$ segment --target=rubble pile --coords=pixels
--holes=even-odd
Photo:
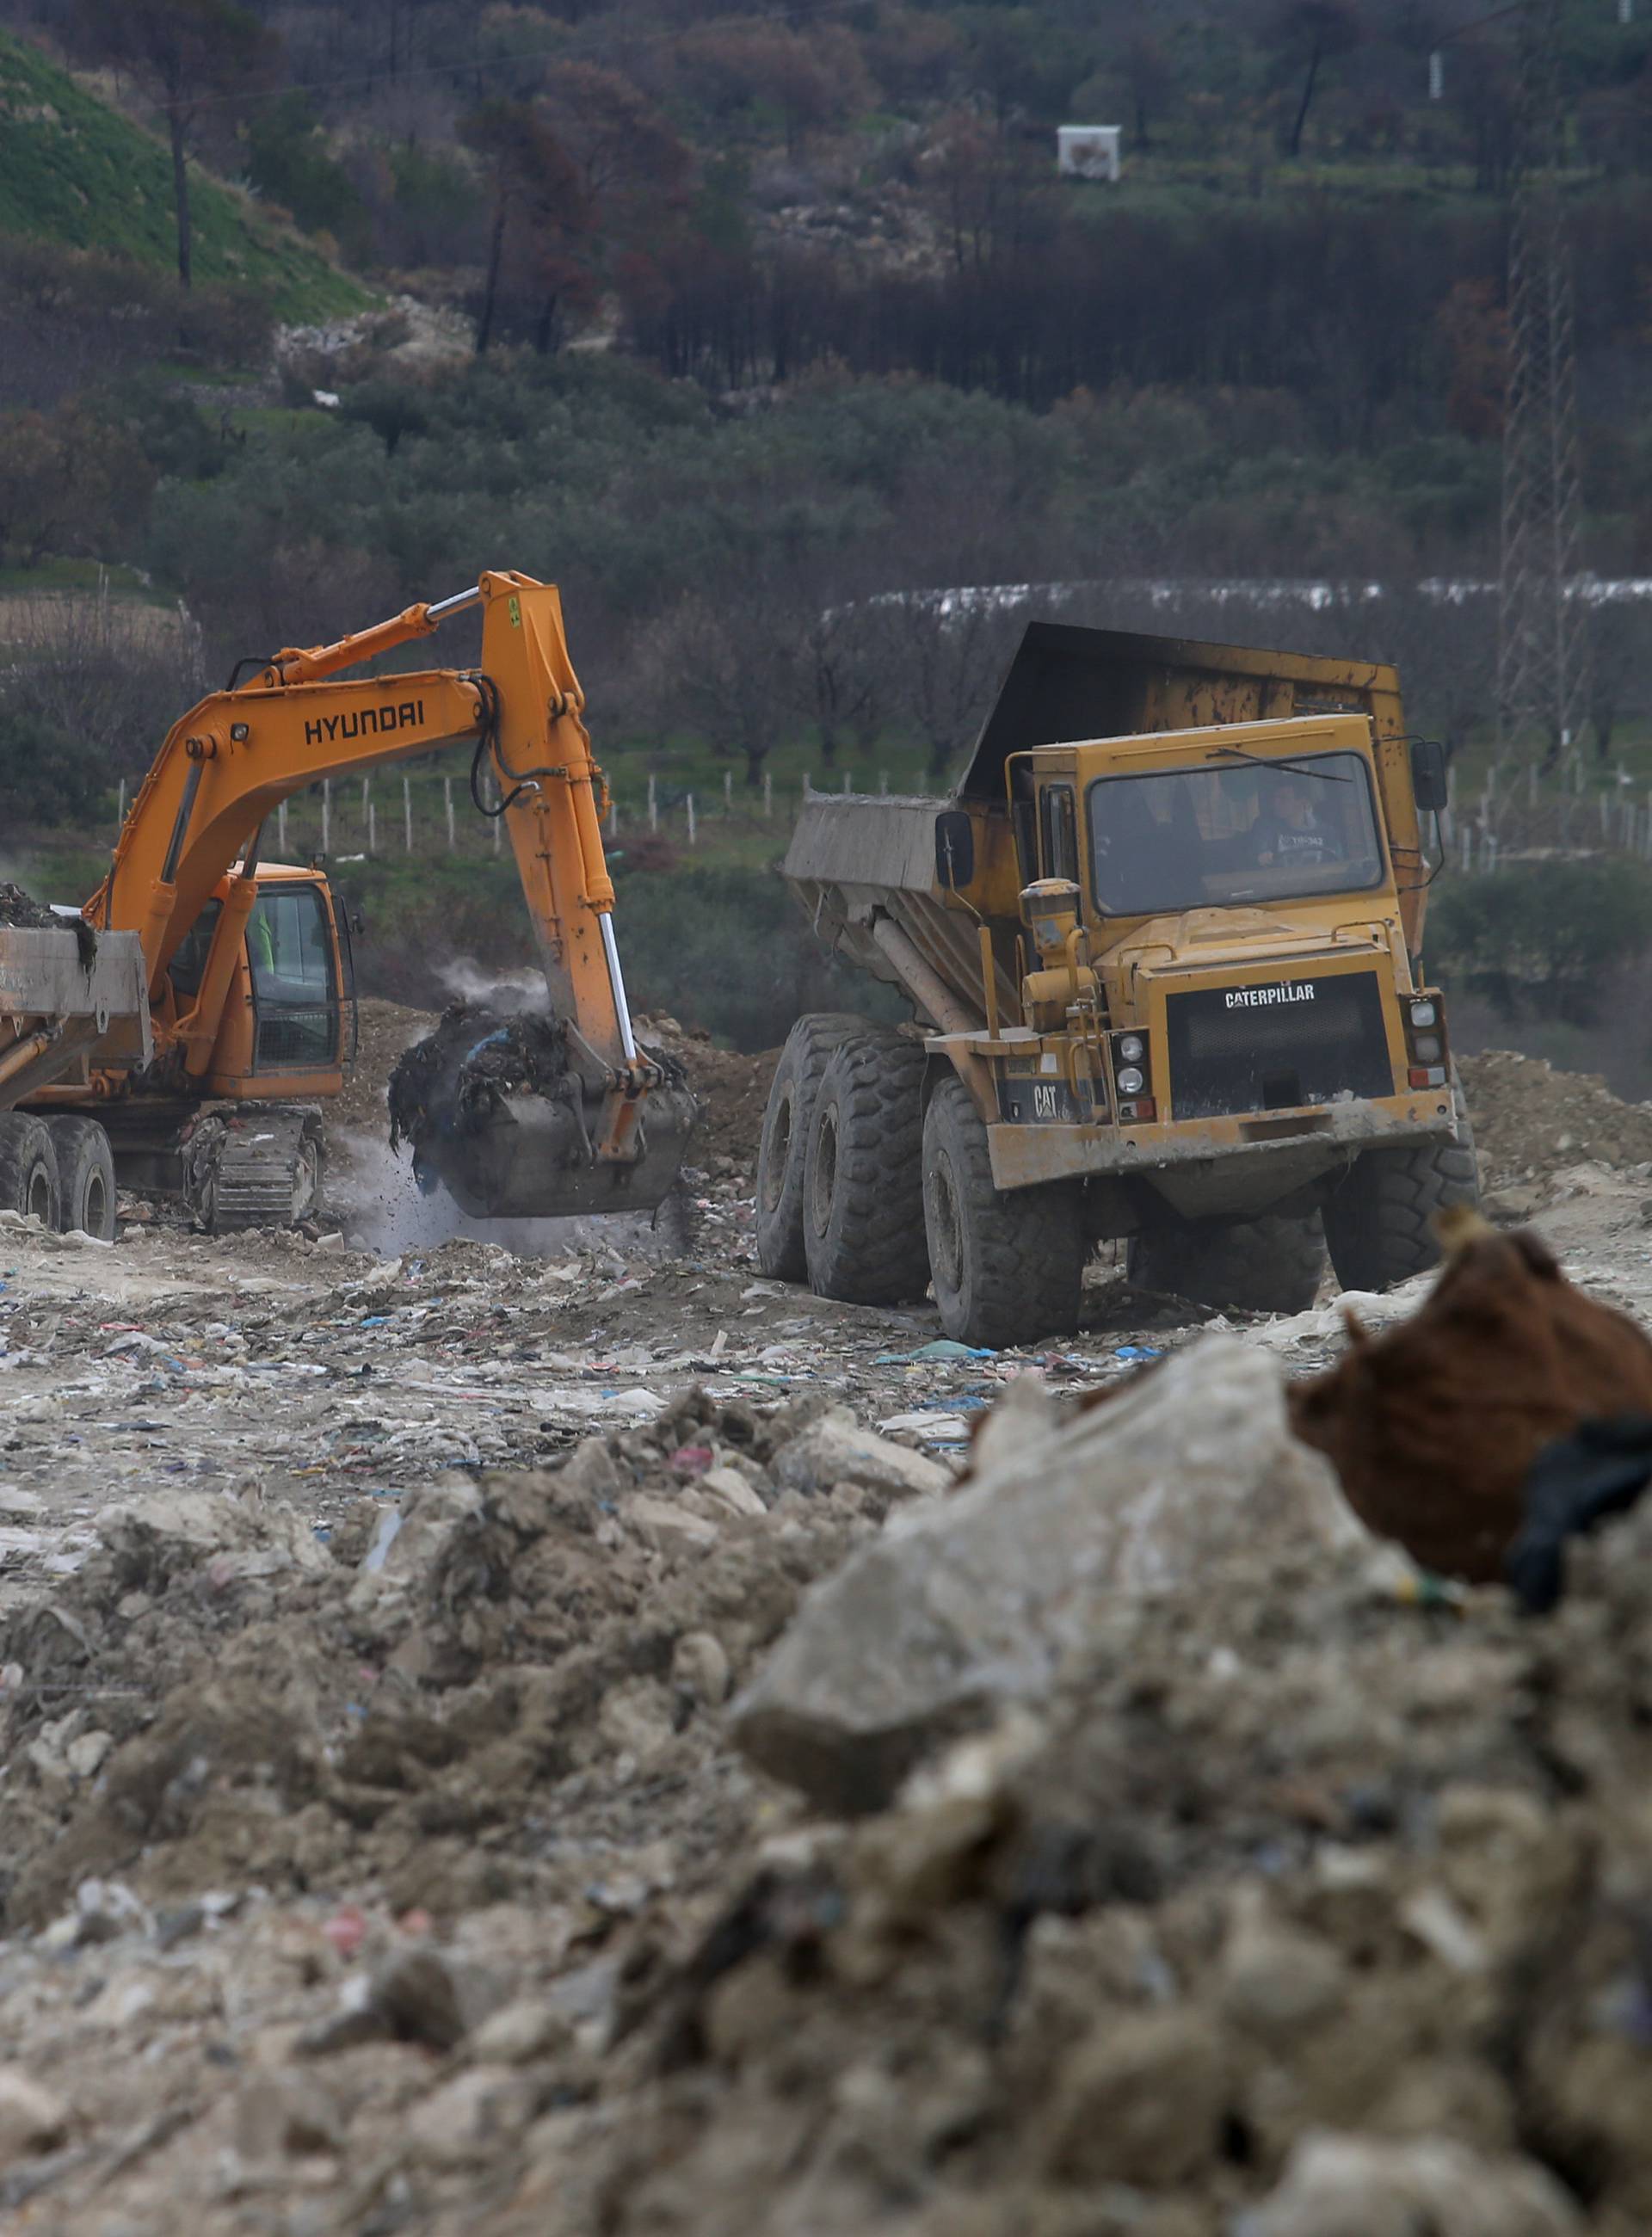
[[[1203,1336],[1096,1403],[1021,1382],[987,1418],[961,1476],[814,1394],[765,1404],[686,1388],[649,1419],[584,1440],[555,1468],[429,1475],[395,1500],[357,1499],[327,1531],[254,1494],[177,1488],[102,1509],[81,1555],[0,1613],[8,1848],[0,1958],[0,2205],[52,2228],[162,2233],[186,2209],[202,2236],[375,2228],[531,2237],[759,2230],[955,2237],[1631,2236],[1652,2213],[1652,2134],[1647,2131],[1652,1839],[1642,1799],[1652,1759],[1652,1507],[1569,1548],[1570,1593],[1552,1617],[1524,1619],[1502,1588],[1444,1588],[1354,1521],[1325,1462],[1290,1435],[1282,1371],[1267,1346]]]
[[[1286,1318],[1175,1323],[1173,1309],[1094,1289],[1084,1335],[1035,1353],[985,1353],[936,1337],[934,1313],[841,1307],[754,1277],[739,1147],[702,1180],[703,1237],[674,1262],[601,1238],[532,1261],[474,1242],[377,1259],[333,1237],[213,1241],[134,1224],[112,1247],[0,1218],[0,2221],[60,2237],[1637,2237],[1651,2224],[1652,1501],[1551,1546],[1564,1596],[1534,1619],[1503,1587],[1432,1575],[1382,1533],[1418,1528],[1298,1440],[1319,1390],[1371,1468],[1392,1459],[1367,1422],[1393,1361],[1414,1422],[1396,1451],[1441,1475],[1470,1433],[1421,1420],[1475,1384],[1404,1369],[1431,1283],[1354,1303],[1369,1340],[1348,1344],[1339,1303]],[[1593,1298],[1652,1318],[1652,1261],[1632,1171],[1554,1204],[1543,1231],[1571,1274],[1563,1336]],[[1558,1344],[1541,1383],[1497,1318],[1438,1308],[1526,1391],[1605,1403]],[[1518,1252],[1536,1286],[1556,1279],[1523,1239],[1480,1236],[1501,1313],[1523,1310],[1497,1266]]]
[[[1569,1169],[1591,1161],[1618,1168],[1652,1165],[1652,1106],[1626,1103],[1598,1076],[1554,1070],[1546,1061],[1512,1052],[1495,1050],[1459,1060],[1462,1080],[1470,1107],[1477,1146],[1489,1184],[1499,1191],[1547,1182]]]

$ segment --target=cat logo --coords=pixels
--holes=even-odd
[[[1057,1086],[1035,1085],[1033,1090],[1034,1112],[1036,1119],[1058,1119],[1061,1115],[1061,1092]]]

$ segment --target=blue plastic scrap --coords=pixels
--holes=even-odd
[[[930,1342],[908,1353],[887,1353],[875,1356],[874,1364],[897,1364],[986,1359],[996,1356],[990,1348],[972,1347],[951,1339],[941,1338]]]
[[[1158,1348],[1133,1345],[1126,1345],[1115,1349],[1113,1356],[1119,1360],[1130,1363],[1146,1362],[1163,1356],[1162,1351]]]

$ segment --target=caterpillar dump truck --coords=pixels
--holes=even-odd
[[[0,932],[0,1204],[113,1235],[116,1182],[176,1191],[210,1231],[292,1224],[321,1210],[324,1161],[321,1102],[340,1091],[356,1043],[351,919],[321,866],[266,863],[264,836],[278,804],[308,784],[457,746],[468,752],[474,804],[504,819],[548,992],[531,1073],[472,1077],[410,1120],[420,1182],[443,1182],[467,1212],[498,1218],[657,1209],[675,1184],[696,1106],[673,1067],[635,1042],[611,920],[614,898],[600,836],[605,782],[591,753],[555,586],[502,570],[482,574],[473,587],[320,647],[284,649],[185,713],[164,739],[128,815],[102,885],[61,927]],[[346,675],[476,606],[482,613],[480,667]],[[479,1046],[510,1036],[478,1026]]]
[[[996,1347],[1066,1332],[1076,1324],[1084,1264],[1098,1240],[1126,1237],[1129,1277],[1140,1287],[1212,1305],[1291,1311],[1311,1303],[1329,1259],[1345,1289],[1384,1289],[1433,1262],[1433,1212],[1477,1197],[1477,1164],[1438,990],[1426,984],[1421,957],[1430,861],[1424,825],[1446,801],[1442,751],[1406,734],[1397,671],[1387,666],[1041,624],[1029,626],[956,793],[949,802],[815,796],[806,802],[783,867],[797,901],[834,950],[906,997],[917,1029],[876,1028],[847,1014],[803,1018],[787,1039],[766,1111],[758,1168],[757,1238],[763,1270],[842,1299],[887,1304],[933,1293],[949,1336]]]

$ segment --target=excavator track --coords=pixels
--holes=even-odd
[[[291,1227],[318,1217],[321,1210],[324,1157],[320,1112],[306,1106],[261,1106],[241,1112],[206,1114],[195,1126],[183,1151],[186,1202],[208,1232],[221,1233],[255,1229]]]

